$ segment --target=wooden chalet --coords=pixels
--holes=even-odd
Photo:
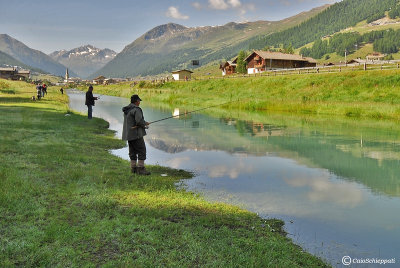
[[[367,61],[372,61],[379,60],[377,61],[383,60],[386,55],[378,52],[374,52],[372,53],[367,55],[366,58]]]
[[[317,63],[315,59],[308,57],[304,57],[300,55],[291,54],[287,54],[279,52],[261,51],[255,51],[244,60],[247,62],[248,74],[260,73],[268,70],[283,69],[299,68],[312,67],[316,67]]]
[[[107,78],[106,80],[105,78],[103,84],[105,85],[116,84],[117,82],[117,80],[112,78]]]
[[[29,79],[30,75],[30,71],[28,70],[17,70],[17,72],[15,76],[17,80],[25,80]]]
[[[233,61],[228,61],[223,64],[220,64],[220,68],[222,71],[222,76],[229,75],[236,73],[237,61],[237,57],[232,60]]]
[[[101,76],[99,76],[95,78],[92,80],[93,85],[94,84],[99,84],[97,85],[104,84],[104,82],[106,78],[107,77]]]
[[[174,80],[179,81],[181,80],[186,81],[191,79],[191,75],[193,72],[189,70],[184,69],[182,70],[173,71],[172,73],[172,77],[173,75]]]
[[[18,70],[17,68],[13,67],[9,67],[5,68],[0,68],[0,78],[14,80],[24,80],[29,79],[30,73],[30,71],[28,70]]]

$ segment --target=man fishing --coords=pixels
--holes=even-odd
[[[92,119],[93,106],[95,105],[95,100],[98,100],[98,97],[94,97],[93,94],[93,87],[94,86],[90,85],[87,92],[86,91],[85,105],[87,105],[88,109],[88,119]]]
[[[122,140],[127,140],[129,147],[129,155],[131,162],[131,172],[140,175],[150,175],[150,172],[145,169],[144,162],[146,159],[146,146],[143,138],[146,134],[145,128],[148,128],[149,123],[144,120],[143,112],[140,106],[141,98],[136,94],[131,96],[131,103],[127,106],[122,108],[124,115],[124,119],[122,136]]]

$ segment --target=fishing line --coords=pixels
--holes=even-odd
[[[173,118],[178,117],[184,115],[186,115],[211,108],[220,106],[234,102],[237,102],[233,100],[231,101],[219,104],[206,107],[187,112],[176,114],[178,115],[175,115],[160,119],[150,122],[148,123],[150,124],[162,121]],[[131,128],[133,129],[138,127],[139,126],[135,126]]]

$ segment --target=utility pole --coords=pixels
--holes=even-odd
[[[345,66],[347,66],[347,49],[345,49]]]

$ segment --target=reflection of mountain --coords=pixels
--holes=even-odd
[[[168,144],[168,145],[163,141],[161,139],[157,139],[153,137],[153,138],[147,140],[148,143],[153,147],[162,151],[169,153],[177,153],[182,152],[187,150],[188,149],[180,144]]]
[[[187,149],[198,150],[219,150],[231,153],[239,153],[251,155],[261,155],[272,154],[292,159],[309,166],[316,166],[327,169],[331,172],[346,179],[364,184],[374,191],[386,194],[390,196],[400,196],[400,153],[396,144],[386,138],[389,133],[379,132],[374,133],[373,141],[357,139],[353,136],[347,136],[348,126],[327,131],[323,125],[307,125],[297,128],[293,128],[233,119],[217,119],[202,115],[194,114],[192,118],[185,120],[168,120],[169,128],[154,125],[150,134],[151,138],[159,143],[155,147],[168,152],[176,152]],[[193,121],[199,122],[198,128],[193,127]],[[269,122],[267,117],[264,122]],[[365,132],[371,131],[366,129]]]

